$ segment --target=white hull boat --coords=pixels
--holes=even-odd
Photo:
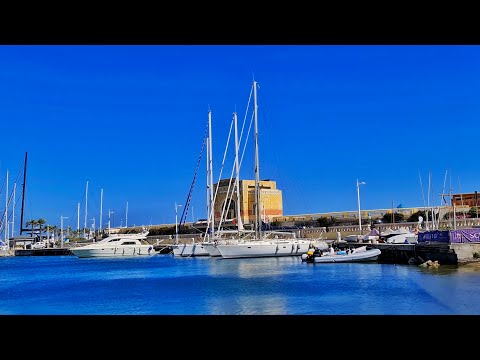
[[[376,261],[381,253],[381,250],[376,248],[368,249],[368,251],[365,246],[356,249],[352,252],[341,251],[333,252],[320,253],[316,256],[311,253],[303,254],[302,257],[302,261],[317,263],[332,263],[361,262],[365,262]]]
[[[418,235],[405,228],[399,228],[399,229],[387,231],[382,232],[381,236],[382,236],[385,243],[394,244],[410,244],[418,242]]]
[[[241,258],[264,257],[300,256],[308,251],[308,249],[312,246],[312,242],[308,240],[292,239],[280,239],[276,240],[254,240],[242,242],[233,242],[229,244],[217,244],[217,248],[223,259]]]
[[[191,257],[206,256],[210,256],[209,252],[205,248],[203,243],[192,243],[188,244],[186,243],[184,244],[179,244],[173,245],[172,249],[173,251],[174,256],[179,257]]]
[[[12,256],[12,252],[7,248],[9,247],[0,247],[0,257]]]
[[[136,256],[146,256],[155,254],[153,246],[145,241],[148,231],[145,231],[139,234],[117,234],[111,235],[101,241],[78,247],[71,248],[70,251],[76,256],[81,258],[96,257],[113,257]]]
[[[217,243],[215,242],[203,242],[202,244],[203,248],[207,251],[210,256],[215,257],[220,257],[221,255],[218,249],[217,248]]]

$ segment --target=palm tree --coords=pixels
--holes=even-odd
[[[56,241],[58,233],[59,229],[58,231],[58,226],[54,225],[56,226],[52,226],[52,228],[51,228],[54,235],[54,238]]]
[[[34,238],[34,228],[37,224],[37,220],[34,220],[33,219],[29,220],[26,224],[27,226],[31,226],[31,237]]]
[[[50,233],[54,233],[56,226],[53,226],[49,224],[47,224],[46,226],[45,224],[45,229],[47,229],[47,247],[50,247]]]
[[[39,225],[40,237],[40,239],[44,238],[41,236],[43,235],[42,232],[42,227],[46,222],[46,220],[42,218],[41,218],[37,220],[37,225]]]

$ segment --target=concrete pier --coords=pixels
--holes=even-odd
[[[399,244],[379,243],[344,243],[338,244],[338,248],[343,248],[365,246],[368,248],[377,248],[381,250],[381,254],[378,259],[378,263],[413,264],[419,264],[429,260],[433,261],[437,261],[442,265],[458,265],[471,262],[478,261],[478,256],[480,256],[480,243],[435,243],[430,243]]]
[[[71,249],[65,248],[46,248],[42,249],[15,249],[14,254],[16,256],[54,256],[69,255],[73,255],[70,250]]]

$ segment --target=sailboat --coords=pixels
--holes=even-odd
[[[257,87],[257,83],[254,79],[253,84],[253,91],[254,103],[253,107],[254,117],[255,161],[255,195],[254,204],[255,216],[254,231],[243,235],[238,236],[232,240],[225,240],[216,244],[216,249],[224,259],[262,257],[300,256],[308,251],[314,244],[313,239],[309,239],[297,238],[295,232],[285,233],[286,232],[263,231],[260,213],[260,188],[259,165],[258,136]]]
[[[175,257],[187,257],[210,256],[209,252],[205,248],[201,242],[197,242],[194,238],[190,243],[178,243],[178,232],[177,221],[176,226],[175,243],[172,247],[172,251]],[[186,202],[180,221],[180,224],[184,223],[188,210],[189,205],[192,195],[199,163],[204,149],[204,145],[207,144],[207,157],[211,148],[211,111],[209,111],[208,116],[208,133],[204,136],[204,140],[202,144],[202,148],[200,154],[197,164],[197,169],[194,176]],[[208,173],[208,168],[209,164],[207,159],[207,175]],[[177,211],[177,203],[175,206],[176,213]]]
[[[235,160],[227,191],[227,195],[225,200],[217,230],[215,230],[214,207],[217,197],[219,186],[216,189],[215,194],[213,194],[214,186],[212,172],[212,151],[207,152],[208,157],[207,162],[207,180],[208,184],[207,189],[209,190],[207,194],[208,204],[207,210],[208,214],[207,226],[207,230],[205,234],[205,239],[202,244],[206,251],[213,257],[220,257],[221,255],[217,248],[218,243],[225,243],[227,237],[238,237],[240,234],[251,233],[251,230],[245,230],[243,227],[240,208],[239,161],[238,154],[239,145],[237,119],[236,111],[233,115],[232,126],[234,126],[235,142]],[[227,221],[226,216],[226,210],[227,198],[231,202],[233,195],[233,190],[231,190],[234,169],[236,171],[235,182],[232,189],[236,190],[236,219],[229,219],[236,222],[237,230],[226,230],[221,227]],[[210,150],[212,149],[211,132],[207,146]],[[220,171],[218,184],[220,184],[222,171]],[[227,145],[225,151],[226,155],[229,141],[227,141]],[[209,128],[211,125],[211,121],[209,121]],[[222,161],[222,170],[224,163]],[[230,208],[230,202],[229,203],[228,208]]]

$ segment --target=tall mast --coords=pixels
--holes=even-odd
[[[235,145],[235,160],[236,178],[235,182],[236,190],[236,195],[237,199],[236,203],[237,223],[237,229],[239,232],[243,230],[243,225],[241,213],[240,195],[239,182],[239,169],[238,152],[239,148],[238,139],[238,129],[237,118],[237,114],[235,111],[234,116],[234,123]]]
[[[7,169],[6,174],[6,182],[5,201],[5,225],[4,238],[6,243],[7,243],[8,237],[9,228],[8,217],[8,177],[9,173]]]
[[[258,138],[258,120],[257,97],[257,82],[253,80],[254,98],[254,127],[255,135],[254,133],[255,143],[255,233],[256,239],[260,239],[261,235],[260,204],[260,190],[259,183],[260,179],[259,172],[259,161]]]
[[[208,115],[208,132],[209,132],[207,149],[208,155],[208,161],[207,159],[208,164],[209,190],[210,188],[209,195],[210,210],[211,222],[211,234],[213,239],[215,230],[214,219],[214,212],[213,189],[213,172],[212,149],[212,117],[211,110],[209,110]]]
[[[86,237],[85,234],[87,226],[87,214],[88,196],[88,180],[86,183],[86,188],[85,205],[84,222],[84,238]]]
[[[125,226],[127,229],[128,225],[128,200],[126,203],[126,213],[125,220],[126,218]]]
[[[15,212],[15,203],[16,185],[17,185],[15,181],[13,191],[13,198],[14,200],[12,206],[12,224],[11,233],[11,237],[14,237],[14,230]]]
[[[21,210],[20,227],[20,231],[19,235],[22,235],[23,229],[24,205],[25,207],[25,197],[26,179],[27,159],[27,153],[28,155],[27,151],[25,154],[24,167],[24,172],[22,188],[22,205]]]
[[[78,237],[80,234],[79,235],[80,219],[80,203],[81,202],[77,203],[77,227]]]
[[[208,137],[205,138],[206,144],[206,185],[207,183],[206,190],[206,198],[207,222],[206,235],[207,241],[210,241],[210,229],[213,227],[210,222],[211,222],[211,214],[210,216],[211,210],[210,190],[209,171],[209,141]]]
[[[103,189],[101,189],[100,206],[100,218],[99,231],[101,234],[102,230],[102,222],[103,206]]]

